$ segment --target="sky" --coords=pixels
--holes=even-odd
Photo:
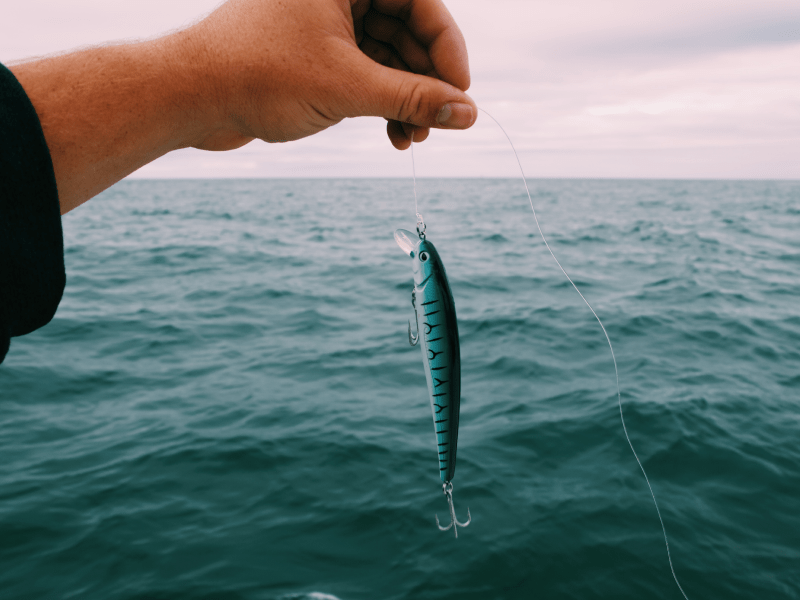
[[[468,93],[503,125],[516,146],[527,177],[800,179],[800,0],[491,0],[450,0],[445,2],[466,37],[473,83]],[[411,171],[410,153],[396,151],[387,140],[383,118],[349,119],[315,136],[286,144],[255,142],[233,152],[213,153],[190,149],[174,152],[140,169],[130,177],[159,178],[214,177],[408,177]],[[0,26],[0,61],[7,62],[110,41],[149,38],[194,22],[219,4],[217,0],[28,0],[6,8]],[[469,131],[433,131],[427,141],[415,146],[417,175],[424,177],[518,177],[518,168],[503,133],[483,114]]]

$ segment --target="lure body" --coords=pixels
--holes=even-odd
[[[414,280],[412,299],[416,314],[419,344],[421,348],[432,411],[437,445],[441,481],[447,485],[455,474],[459,421],[461,381],[460,352],[458,329],[454,302],[444,266],[433,244],[423,237],[414,241],[415,236],[404,230],[397,230],[395,238],[400,246],[411,257]],[[415,343],[410,333],[410,340]]]

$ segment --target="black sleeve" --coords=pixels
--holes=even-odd
[[[9,347],[9,338],[26,334],[46,324],[52,319],[62,295],[66,279],[63,254],[63,242],[58,194],[52,162],[38,116],[21,85],[7,68],[0,64],[0,363],[4,359]]]

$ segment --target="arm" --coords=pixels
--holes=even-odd
[[[475,104],[464,92],[469,85],[466,45],[454,21],[439,0],[241,0],[230,0],[202,21],[185,30],[151,41],[101,47],[11,66],[36,109],[52,157],[62,215],[144,165],[173,150],[186,147],[214,150],[232,150],[256,138],[267,141],[289,141],[312,135],[351,116],[381,116],[389,120],[388,135],[395,148],[407,149],[412,130],[416,142],[426,139],[429,127],[468,128],[476,118]]]

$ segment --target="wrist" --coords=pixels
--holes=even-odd
[[[155,47],[169,57],[166,61],[169,72],[163,78],[169,82],[169,103],[177,109],[173,118],[179,129],[179,147],[193,147],[208,150],[222,151],[239,147],[254,139],[244,135],[239,131],[230,107],[230,89],[219,79],[211,54],[201,34],[193,27],[154,41]]]
[[[201,45],[194,42],[191,35],[186,31],[179,32],[148,42],[147,55],[146,59],[156,73],[154,80],[160,97],[159,102],[163,111],[174,128],[172,141],[174,149],[190,147],[214,129],[218,122],[217,109],[218,104],[208,72],[204,67],[204,58]]]

